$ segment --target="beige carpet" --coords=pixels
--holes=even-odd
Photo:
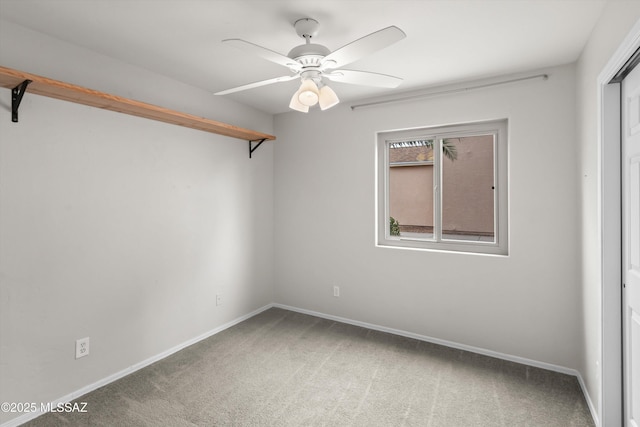
[[[408,426],[594,426],[576,377],[569,376],[458,350],[279,309],[273,308],[122,379],[79,398],[77,402],[87,402],[87,413],[46,414],[26,424],[30,426]]]

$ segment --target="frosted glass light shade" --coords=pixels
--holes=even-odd
[[[330,108],[338,104],[339,100],[336,94],[330,87],[325,85],[320,89],[319,94],[319,105],[322,111]]]
[[[299,94],[299,91],[296,91],[293,95],[291,99],[289,107],[294,110],[301,112],[307,113],[309,110],[309,106],[305,105],[300,102],[298,98]]]
[[[300,103],[306,106],[313,106],[318,102],[319,98],[319,92],[317,86],[312,80],[308,79],[303,81],[299,90],[298,91],[298,99]]]

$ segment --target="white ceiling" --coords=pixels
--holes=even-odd
[[[0,0],[0,17],[18,24],[213,92],[257,81],[289,74],[287,69],[221,43],[225,38],[241,38],[286,55],[291,48],[304,42],[296,33],[292,25],[299,18],[314,18],[320,22],[320,30],[313,43],[323,44],[332,51],[354,40],[390,25],[397,25],[408,35],[404,40],[345,67],[397,76],[405,79],[397,89],[383,89],[330,82],[331,86],[343,102],[449,83],[520,72],[573,62],[577,59],[607,0],[127,0]],[[225,96],[270,113],[289,112],[288,103],[299,82],[289,81]]]

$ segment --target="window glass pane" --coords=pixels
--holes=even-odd
[[[433,153],[433,140],[429,139],[389,143],[389,193],[390,233],[392,238],[410,238],[433,239],[434,211],[433,180],[434,176]]]
[[[494,135],[479,135],[466,137],[446,138],[442,140],[442,240],[453,240],[495,242],[494,197]]]

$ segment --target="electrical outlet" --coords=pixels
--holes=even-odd
[[[216,306],[218,306],[222,305],[222,295],[218,294],[216,296]]]
[[[89,337],[88,337],[76,340],[76,359],[89,355],[90,344],[90,340]]]
[[[335,297],[339,297],[340,295],[340,290],[339,286],[334,286],[333,289],[333,296]]]

